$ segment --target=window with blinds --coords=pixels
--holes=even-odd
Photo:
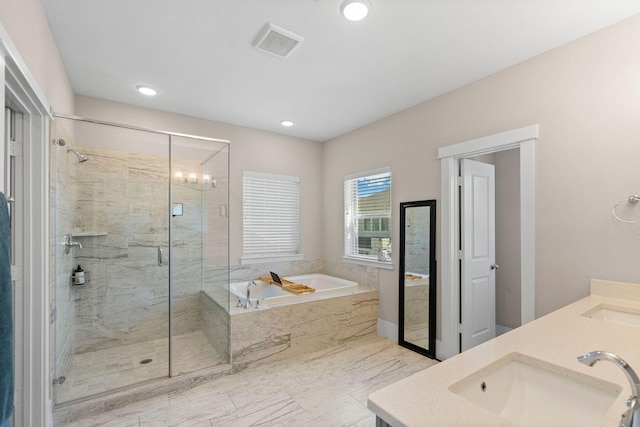
[[[391,173],[389,167],[376,170],[345,176],[344,183],[344,201],[345,215],[344,219],[345,235],[345,257],[370,261],[390,262],[391,258]]]
[[[300,177],[269,174],[244,171],[243,176],[243,253],[242,262],[252,262],[288,259],[302,259],[300,240],[300,219],[299,210]]]

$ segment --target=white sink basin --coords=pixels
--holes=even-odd
[[[603,417],[622,390],[620,386],[517,353],[512,353],[507,356],[479,370],[449,387],[451,391],[492,412],[521,426],[598,426]],[[619,410],[624,411],[624,407]]]
[[[623,324],[631,326],[640,327],[640,310],[631,308],[615,306],[606,304],[602,304],[584,313],[583,316],[596,319],[599,319],[615,323]]]

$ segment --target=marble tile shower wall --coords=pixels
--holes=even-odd
[[[75,349],[75,329],[74,325],[75,309],[75,290],[70,280],[75,261],[74,259],[75,251],[65,254],[64,247],[64,236],[72,231],[73,226],[72,217],[75,207],[76,190],[75,177],[79,165],[75,156],[68,154],[67,149],[73,148],[71,135],[57,122],[52,128],[53,141],[64,140],[66,145],[62,146],[57,144],[51,145],[50,158],[51,166],[50,194],[51,236],[50,242],[51,266],[51,282],[50,286],[51,304],[51,324],[52,350],[50,354],[50,361],[52,368],[52,375],[57,378],[68,374]]]
[[[76,179],[77,195],[74,217],[74,232],[85,247],[77,253],[76,260],[91,275],[87,285],[76,288],[76,352],[81,353],[164,337],[168,336],[168,265],[167,261],[168,237],[168,158],[150,155],[83,146],[81,150],[91,161],[79,165]],[[172,187],[174,203],[183,203],[183,216],[173,217],[173,303],[174,317],[173,330],[176,335],[199,330],[199,296],[202,280],[201,254],[202,248],[202,191],[193,184],[180,184]],[[178,165],[185,170],[195,170],[200,166],[198,162]],[[158,247],[163,249],[163,263],[158,265]]]

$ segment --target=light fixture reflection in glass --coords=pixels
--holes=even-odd
[[[208,174],[203,174],[203,186],[205,189],[209,189],[216,188],[217,183],[215,178]]]
[[[204,189],[211,189],[217,187],[217,183],[216,178],[209,174],[202,174],[189,172],[185,174],[181,171],[176,171],[173,176],[173,182],[176,184],[197,184],[201,181]]]
[[[345,18],[351,21],[359,21],[365,18],[368,14],[371,8],[371,5],[368,0],[345,0],[341,6],[341,12]]]

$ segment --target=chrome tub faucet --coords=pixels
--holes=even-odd
[[[619,427],[640,427],[640,405],[638,393],[640,389],[640,379],[633,369],[621,358],[613,353],[602,351],[593,351],[577,358],[579,362],[591,367],[600,361],[608,361],[614,363],[623,370],[629,381],[631,390],[631,395],[627,401],[627,411],[622,414]]]
[[[253,281],[249,281],[247,285],[246,296],[245,309],[247,309],[251,307],[250,296],[250,290],[251,286],[256,286],[256,283],[252,280]]]

